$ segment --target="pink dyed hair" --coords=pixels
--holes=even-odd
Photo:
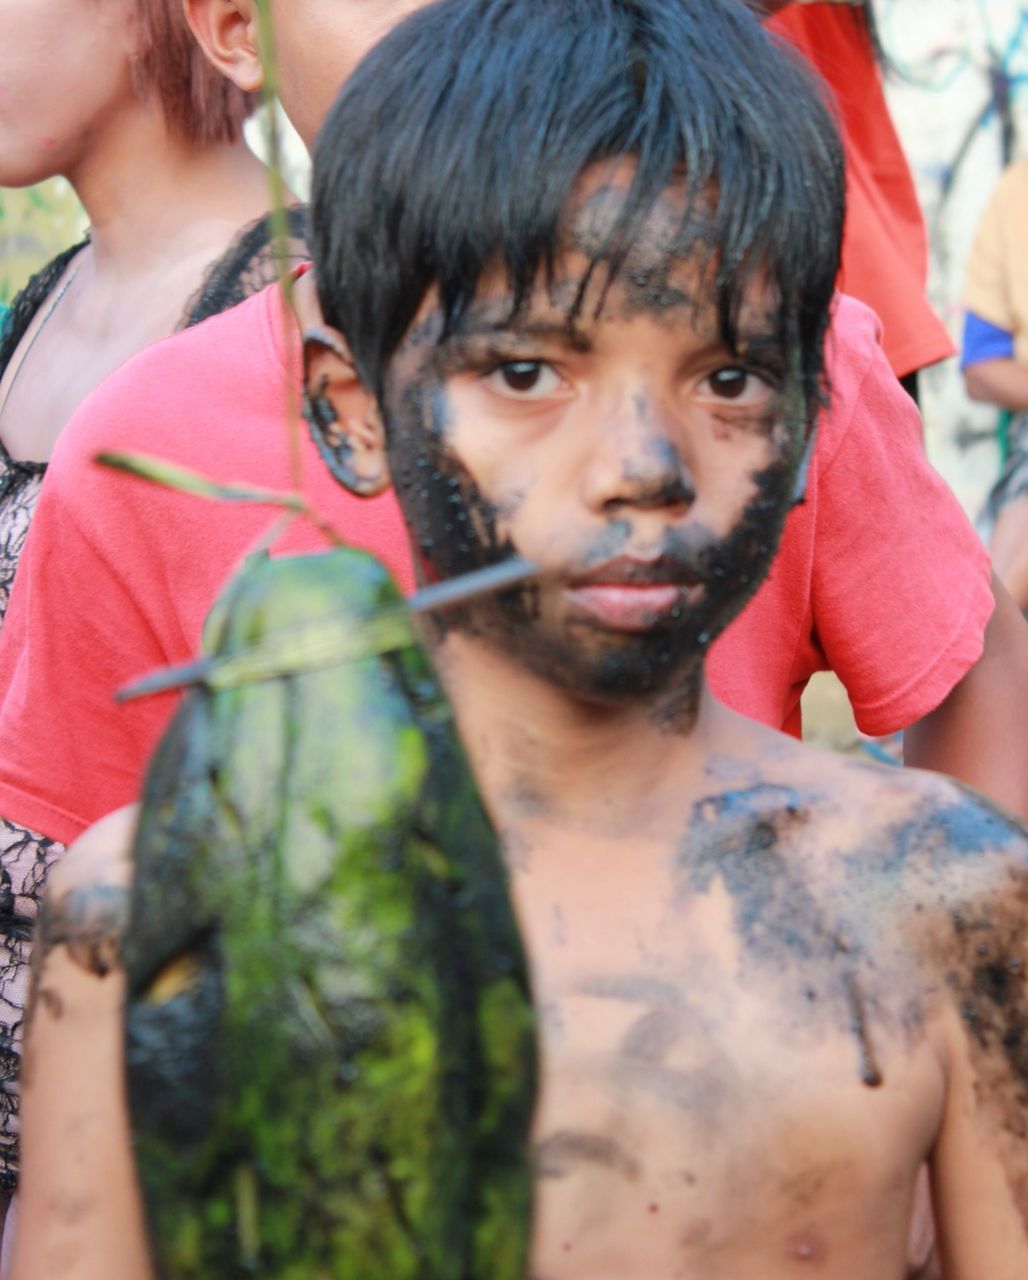
[[[256,105],[256,96],[243,92],[212,66],[193,36],[186,21],[181,0],[133,0],[134,16],[138,29],[137,55],[133,63],[133,82],[139,96],[158,100],[171,127],[181,136],[199,145],[235,141],[239,138],[243,123]]]

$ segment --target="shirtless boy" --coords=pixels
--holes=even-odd
[[[856,1280],[902,1277],[916,1170],[930,1160],[947,1280],[1021,1280],[1028,1271],[1026,904],[1028,843],[1019,827],[944,780],[826,757],[727,711],[705,689],[704,651],[769,569],[820,388],[822,344],[838,253],[842,182],[837,143],[824,108],[803,77],[729,0],[447,0],[404,23],[360,69],[322,132],[315,168],[315,258],[324,323],[306,334],[308,396],[341,480],[365,495],[394,481],[424,577],[445,577],[518,553],[541,569],[533,586],[472,607],[431,639],[473,763],[505,844],[541,1013],[543,1085],[534,1137],[539,1178],[533,1280],[771,1280],[807,1273]],[[26,1278],[53,1225],[55,1176],[71,1200],[75,1174],[46,1169],[39,1137],[61,1098],[45,1094],[74,1003],[61,1025],[43,1005],[34,1024],[25,1117],[25,1210],[35,1215],[15,1274]],[[45,957],[45,979],[77,1000],[86,976],[59,946]],[[126,1246],[127,1222],[107,1215],[108,1237]],[[95,1042],[103,1027],[92,1009],[80,1020]],[[147,1273],[132,1260],[115,1272],[125,1280]],[[121,1138],[109,1115],[97,1132]]]
[[[914,1173],[927,1154],[932,1162],[943,1256],[951,1278],[1024,1276],[1028,1267],[1028,1154],[1022,1121],[1028,1048],[1021,1040],[1028,846],[1019,830],[936,778],[891,775],[812,753],[727,712],[703,688],[703,651],[768,569],[817,393],[821,341],[838,249],[839,168],[824,112],[811,93],[734,8],[676,1],[484,2],[455,1],[413,19],[360,69],[321,137],[315,163],[314,254],[323,314],[352,352],[357,378],[329,336],[308,335],[308,391],[329,404],[343,474],[373,487],[391,474],[426,575],[444,577],[516,551],[543,572],[534,590],[474,608],[436,639],[436,653],[477,771],[505,840],[543,1017],[544,1086],[536,1129],[540,1184],[534,1270],[541,1277],[780,1277],[808,1271],[859,1280],[902,1276]]]

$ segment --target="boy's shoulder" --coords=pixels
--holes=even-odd
[[[884,957],[890,955],[898,969],[919,973],[926,984],[948,990],[964,1016],[989,966],[1005,973],[1009,964],[1028,963],[1028,833],[1021,824],[981,795],[942,775],[843,758],[826,767],[832,798],[826,810],[822,881],[842,912],[856,914],[855,930]]]
[[[831,838],[826,841],[826,856],[840,852],[845,863],[858,864],[864,859],[881,874],[904,874],[950,878],[964,884],[980,873],[1006,859],[1028,863],[1028,832],[1019,822],[982,795],[943,774],[878,763],[857,755],[846,755],[797,744],[795,770],[812,793],[822,792],[824,821],[831,827]]]
[[[694,805],[677,861],[678,887],[692,894],[721,893],[729,900],[737,943],[766,972],[834,977],[857,974],[867,999],[896,1026],[953,1018],[982,1046],[1013,1010],[1028,1017],[1028,831],[981,796],[940,775],[892,767],[825,752],[763,730],[766,736],[744,766],[726,770]]]
[[[911,916],[945,919],[959,929],[961,908],[999,895],[1006,903],[1017,901],[1028,923],[1028,830],[981,795],[940,774],[894,767],[818,749],[760,728],[759,744],[745,770],[718,782],[694,807],[692,827],[716,833],[713,856],[723,863],[725,855],[751,858],[756,848],[829,898],[860,914],[868,927],[881,928],[891,921],[902,931]]]

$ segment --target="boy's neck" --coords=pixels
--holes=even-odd
[[[678,809],[683,795],[702,774],[704,763],[718,748],[722,718],[731,715],[712,698],[705,684],[702,657],[673,692],[615,707],[585,702],[517,665],[497,649],[452,631],[435,652],[436,661],[457,716],[459,731],[496,826],[505,831],[531,823],[599,833],[606,837],[641,836],[652,821],[658,828],[665,801]]]

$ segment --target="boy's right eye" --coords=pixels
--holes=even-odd
[[[522,399],[544,398],[555,393],[563,384],[559,375],[548,363],[536,360],[519,360],[505,362],[493,368],[484,380],[491,389],[505,396]]]

